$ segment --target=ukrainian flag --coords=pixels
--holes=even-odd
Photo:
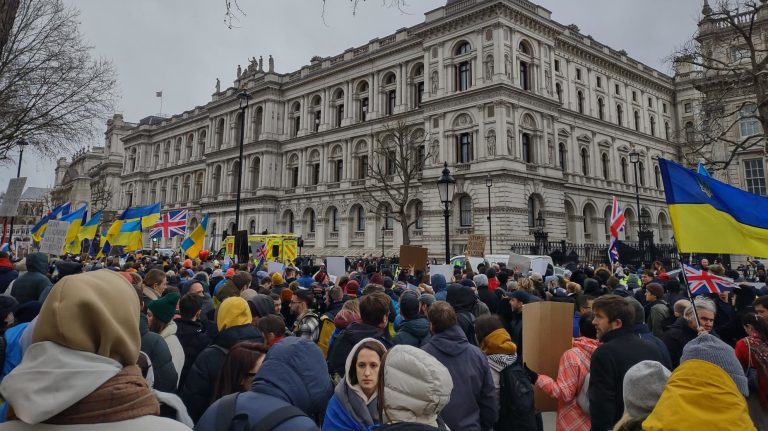
[[[80,253],[80,241],[78,241],[77,237],[81,227],[85,223],[87,216],[87,203],[77,210],[65,216],[61,216],[61,220],[69,223],[67,234],[65,238],[65,243],[64,252],[71,253]]]
[[[201,222],[187,238],[182,242],[181,247],[187,255],[188,255],[192,258],[197,258],[200,252],[203,248],[208,222],[208,214],[206,214]]]
[[[665,194],[677,245],[679,252],[688,253],[714,253],[745,254],[753,256],[768,257],[768,199],[745,191],[700,174],[668,160],[659,159]]]
[[[47,222],[50,220],[56,220],[59,215],[65,216],[69,214],[71,207],[71,203],[67,202],[56,207],[48,214],[43,216],[39,222],[34,225],[31,231],[33,239],[38,242],[41,241],[45,231],[47,227]]]
[[[137,220],[123,221],[116,221],[115,224],[121,223],[118,232],[109,241],[113,247],[115,245],[123,245],[127,251],[133,251],[142,248],[142,219],[135,219]]]
[[[101,222],[102,216],[102,211],[99,211],[90,218],[80,229],[78,235],[78,239],[81,243],[84,239],[93,240],[98,230],[98,227]]]
[[[141,219],[141,224],[142,228],[147,228],[153,226],[159,219],[161,215],[161,206],[159,202],[154,204],[141,207],[130,207],[124,211],[120,218],[123,220]]]

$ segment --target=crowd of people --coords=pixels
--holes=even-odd
[[[456,268],[452,278],[404,267],[394,271],[363,259],[351,261],[346,274],[332,276],[322,264],[269,273],[251,263],[235,265],[212,259],[132,255],[81,261],[77,258],[53,259],[35,252],[18,261],[0,252],[0,395],[0,430],[88,430],[318,430],[540,430],[544,424],[534,402],[534,386],[557,401],[556,430],[617,430],[768,429],[768,294],[721,265],[701,260],[701,269],[738,280],[733,291],[689,298],[686,286],[657,262],[642,268],[573,265],[555,276],[552,266],[543,274],[497,264]],[[523,351],[523,311],[527,304],[542,301],[565,302],[573,305],[573,345],[560,356],[557,374],[549,376],[530,368]],[[757,267],[757,276],[765,277],[765,268]]]

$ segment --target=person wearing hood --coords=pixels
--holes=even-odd
[[[641,361],[629,369],[625,375],[623,386],[623,397],[625,408],[624,414],[614,427],[615,431],[628,431],[639,429],[644,421],[654,408],[664,390],[671,373],[664,365],[655,361]]]
[[[211,402],[210,398],[213,393],[213,387],[226,355],[231,347],[241,341],[252,341],[260,343],[264,342],[263,336],[252,324],[252,317],[246,300],[238,296],[225,299],[220,306],[217,315],[217,324],[219,332],[212,344],[200,353],[190,369],[185,381],[178,393],[187,407],[189,414],[195,421],[199,419]]]
[[[436,300],[446,301],[447,293],[447,283],[444,274],[433,274],[431,277],[431,285],[433,289]]]
[[[379,373],[383,362],[383,358],[387,350],[381,342],[372,338],[365,338],[355,345],[347,358],[345,366],[345,375],[337,385],[327,407],[322,429],[332,431],[363,431],[380,423],[378,391],[379,385]]]
[[[415,347],[407,345],[396,345],[387,354],[380,378],[382,382],[379,398],[380,414],[382,425],[379,431],[439,431],[438,425],[442,425],[439,416],[449,402],[454,387],[451,375],[447,368],[431,355]],[[419,382],[418,386],[414,386],[413,382]]]
[[[404,291],[400,297],[400,314],[403,319],[398,331],[392,341],[394,345],[406,344],[416,347],[421,347],[429,340],[429,323],[425,315],[421,315],[419,312],[420,305],[419,300],[419,295],[413,291]]]
[[[365,338],[373,338],[383,343],[386,348],[390,348],[392,344],[386,332],[388,320],[390,298],[382,292],[375,292],[362,297],[359,305],[361,321],[352,323],[333,340],[329,347],[328,356],[328,370],[331,375],[343,376],[345,372],[344,366],[347,358],[355,345]]]
[[[480,301],[486,305],[490,313],[497,313],[499,305],[500,299],[495,293],[495,289],[491,289],[489,284],[490,282],[490,278],[483,274],[478,274],[472,279],[477,287],[477,295]],[[493,278],[496,282],[498,289],[498,281],[495,276]],[[495,270],[489,268],[488,272],[494,271],[495,275]]]
[[[580,336],[574,339],[572,348],[564,352],[560,359],[556,379],[550,377],[543,374],[537,374],[526,367],[532,382],[551,398],[557,399],[558,403],[556,419],[556,430],[561,431],[590,431],[592,422],[589,413],[584,411],[577,402],[577,397],[590,371],[590,365],[593,353],[599,345],[595,328],[592,322],[594,315],[590,312],[586,312],[579,323]]]
[[[471,287],[460,284],[453,283],[449,285],[447,292],[447,301],[453,308],[457,318],[458,324],[464,332],[468,342],[473,345],[477,345],[474,326],[477,316],[473,313],[476,303],[479,302]]]
[[[13,283],[11,295],[21,304],[26,302],[39,300],[43,292],[52,284],[51,280],[47,277],[48,269],[48,255],[44,253],[32,253],[26,257],[26,262],[27,272],[19,276]]]
[[[209,345],[211,340],[200,320],[202,309],[203,300],[202,296],[192,293],[188,293],[182,297],[179,303],[179,311],[180,317],[175,320],[177,328],[176,334],[184,352],[184,363],[179,380],[179,388],[183,385],[187,374],[190,368],[201,351]]]
[[[176,312],[177,305],[179,301],[179,294],[175,292],[171,292],[149,304],[147,312],[147,319],[150,331],[159,334],[167,344],[171,354],[172,362],[177,374],[177,386],[183,369],[185,361],[185,355],[184,350],[177,336],[177,326],[173,318]]]
[[[475,431],[492,429],[497,420],[498,408],[492,374],[484,353],[476,346],[469,343],[464,332],[458,324],[456,313],[448,302],[438,301],[433,304],[428,313],[432,338],[422,349],[433,356],[449,370],[454,386],[448,403],[442,414],[442,418],[451,430]]]
[[[6,252],[0,252],[0,294],[5,293],[11,283],[19,277],[19,273],[11,262],[9,258],[9,254]]]
[[[654,345],[663,358],[662,365],[667,368],[672,368],[672,362],[670,354],[663,341],[652,333],[645,321],[645,309],[637,300],[632,297],[625,297],[624,299],[628,302],[633,309],[634,313],[634,323],[632,328],[636,334],[638,334],[642,340]]]
[[[10,421],[0,425],[0,430],[17,431],[40,429],[55,431],[94,429],[164,431],[190,430],[186,425],[160,416],[160,407],[156,397],[148,386],[136,364],[140,345],[139,323],[140,303],[132,286],[122,277],[109,270],[99,270],[64,278],[54,287],[43,307],[32,332],[32,343],[28,348],[20,365],[4,378],[0,387],[0,392],[9,405],[8,417]],[[53,387],[57,396],[50,396]]]
[[[671,375],[661,396],[650,414],[642,424],[642,429],[646,431],[680,431],[718,429],[752,431],[756,429],[750,418],[745,397],[749,394],[748,382],[732,348],[711,334],[702,334],[685,345],[681,358],[681,362]]]
[[[249,424],[254,427],[269,418],[274,418],[276,412],[284,408],[296,407],[295,416],[290,416],[270,429],[274,431],[313,431],[318,429],[316,421],[326,409],[326,405],[334,390],[324,365],[322,352],[313,342],[295,337],[288,337],[270,348],[261,367],[255,377],[250,391],[234,395],[218,400],[207,409],[196,425],[196,431],[215,431],[227,426],[222,420],[222,409],[226,403],[233,402],[233,415],[246,415]]]
[[[243,293],[250,292],[254,292],[249,296],[251,297],[246,299],[250,308],[254,326],[262,318],[275,313],[274,303],[271,297],[263,294],[258,294],[251,290],[247,290]]]

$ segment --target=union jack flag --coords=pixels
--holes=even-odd
[[[610,237],[610,243],[608,251],[609,259],[612,264],[619,260],[618,247],[618,236],[620,231],[624,231],[624,228],[626,220],[624,215],[620,208],[617,200],[614,195],[611,214],[609,231]]]
[[[267,250],[266,243],[256,242],[253,246],[256,252],[253,258],[259,260],[257,267],[257,269],[261,269],[267,257]]]
[[[150,234],[150,238],[171,238],[180,235],[182,236],[186,234],[187,218],[188,210],[180,210],[178,211],[173,211],[163,214],[156,224],[151,227]]]
[[[734,289],[737,286],[731,278],[715,275],[703,270],[699,270],[683,264],[686,279],[688,284],[691,295],[707,293],[718,293]]]

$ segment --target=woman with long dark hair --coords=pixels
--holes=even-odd
[[[736,343],[735,350],[736,355],[750,381],[750,395],[747,400],[750,415],[755,425],[758,430],[768,430],[768,324],[753,313],[746,313],[741,320],[747,335]],[[756,383],[749,375],[756,374]]]
[[[215,387],[213,401],[217,400],[229,394],[250,391],[252,381],[260,368],[263,362],[268,349],[265,344],[252,342],[241,342],[234,345],[230,350],[226,356],[218,377]]]

